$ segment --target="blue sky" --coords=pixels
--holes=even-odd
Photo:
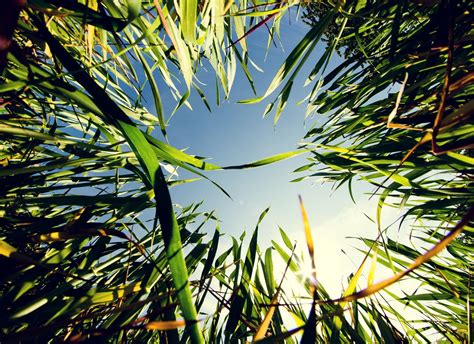
[[[291,174],[293,170],[305,164],[305,156],[300,156],[276,164],[255,169],[241,170],[214,171],[206,174],[226,189],[232,195],[232,200],[210,183],[204,180],[175,187],[171,190],[173,202],[184,206],[205,199],[203,210],[214,210],[221,221],[221,232],[238,237],[243,231],[252,232],[260,213],[269,206],[270,211],[260,228],[260,247],[267,247],[271,240],[279,240],[278,226],[282,227],[294,240],[298,239],[300,252],[304,250],[303,229],[297,195],[302,195],[314,232],[320,281],[333,291],[340,290],[340,282],[346,279],[348,274],[356,270],[360,259],[354,258],[352,246],[357,245],[357,241],[343,239],[349,236],[360,236],[375,237],[377,227],[365,218],[363,211],[375,215],[375,203],[367,201],[368,196],[362,195],[371,191],[358,184],[354,185],[360,205],[353,205],[346,188],[333,192],[330,184],[322,184],[314,178],[295,183],[289,181],[302,175]],[[309,87],[303,88],[304,81],[323,49],[320,45],[295,82],[289,102],[277,125],[273,126],[273,117],[262,118],[264,108],[276,95],[271,96],[260,104],[250,105],[237,104],[238,100],[253,97],[250,87],[241,72],[237,74],[229,101],[223,101],[219,107],[215,105],[214,75],[210,72],[198,74],[199,80],[205,84],[202,88],[206,94],[212,107],[212,114],[207,110],[195,92],[190,98],[193,110],[183,107],[172,118],[168,126],[169,143],[180,149],[187,149],[188,153],[211,158],[211,162],[223,166],[245,163],[283,152],[295,150],[315,119],[311,117],[305,120],[305,104],[297,105],[310,91]],[[259,95],[263,93],[286,56],[307,31],[309,27],[300,21],[289,23],[284,20],[281,26],[281,36],[283,48],[272,46],[265,59],[267,36],[264,28],[253,33],[249,38],[249,49],[252,58],[265,72],[251,69]],[[165,104],[175,104],[169,94],[163,98]],[[180,177],[188,177],[187,172],[179,171]],[[341,250],[350,254],[351,259],[344,255]]]

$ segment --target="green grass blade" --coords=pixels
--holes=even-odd
[[[195,31],[197,20],[197,8],[198,0],[179,0],[178,3],[180,11],[181,26],[181,30],[184,38],[187,42],[193,43],[195,40]]]
[[[262,97],[244,100],[240,101],[240,103],[250,104],[259,102],[267,97],[277,89],[295,66],[296,66],[301,58],[310,46],[315,44],[315,41],[318,41],[321,36],[333,17],[333,13],[328,13],[321,21],[318,26],[314,26],[296,46],[279,69]]]

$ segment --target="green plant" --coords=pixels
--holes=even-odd
[[[376,241],[363,240],[370,249],[339,300],[331,300],[323,287],[311,279],[300,279],[308,297],[295,300],[283,288],[286,274],[297,274],[305,263],[283,230],[282,241],[263,251],[258,247],[258,226],[267,212],[262,213],[247,249],[235,238],[228,249],[218,249],[221,234],[214,214],[199,211],[199,203],[180,209],[173,206],[168,188],[196,180],[177,178],[172,171],[177,168],[188,170],[200,178],[207,178],[204,171],[223,169],[166,144],[167,115],[163,110],[161,91],[168,88],[176,101],[175,109],[188,104],[189,92],[197,92],[209,108],[206,96],[193,77],[202,65],[211,66],[220,88],[228,98],[238,65],[254,90],[246,39],[255,30],[268,24],[270,34],[278,34],[279,24],[288,9],[300,5],[298,1],[269,3],[206,1],[151,2],[129,1],[8,1],[4,8],[0,37],[6,44],[1,47],[0,170],[0,317],[2,341],[80,341],[84,340],[185,342],[256,341],[262,342],[295,341],[294,334],[301,333],[302,342],[378,342],[429,341],[434,334],[455,341],[471,340],[472,202],[471,116],[472,112],[472,8],[467,1],[441,1],[432,3],[343,1],[325,3],[318,20],[289,55],[263,96],[242,102],[259,102],[279,90],[276,101],[269,104],[266,115],[276,106],[275,123],[282,114],[298,73],[324,35],[332,37],[322,58],[317,61],[306,82],[315,84],[308,98],[309,109],[323,118],[308,133],[305,148],[229,169],[257,167],[310,151],[308,164],[299,169],[314,177],[324,177],[339,186],[358,177],[374,185],[380,200],[379,214],[386,205],[407,209],[402,220],[416,219],[412,234],[419,239],[415,248],[393,240],[378,219],[380,234]],[[369,255],[374,256],[370,276],[378,263],[393,269],[394,277],[356,290]],[[385,288],[410,273],[421,284],[418,294],[397,296]],[[386,298],[396,299],[426,315],[414,323],[406,319]],[[352,53],[332,71],[326,73],[333,51],[347,45]],[[282,276],[275,276],[273,259],[277,254],[287,267]],[[154,110],[148,110],[141,101],[145,88],[152,93]],[[301,203],[309,253],[312,257],[311,232]],[[288,329],[283,314],[292,314],[299,326]],[[211,222],[216,222],[213,237],[205,238]],[[199,316],[210,302],[216,311]],[[424,252],[427,244],[435,248]]]
[[[321,26],[325,15],[337,12],[329,28],[327,49],[309,76],[307,82],[315,81],[308,99],[308,111],[316,113],[318,120],[306,136],[313,155],[301,169],[309,177],[323,178],[335,183],[335,188],[347,183],[351,194],[353,180],[362,180],[374,186],[373,196],[379,196],[377,222],[380,234],[376,241],[365,241],[371,251],[378,246],[380,263],[394,270],[394,278],[356,293],[352,299],[368,296],[413,271],[413,280],[419,287],[415,294],[390,295],[404,304],[416,309],[426,317],[413,322],[400,320],[408,333],[421,340],[432,331],[447,340],[470,341],[473,328],[470,301],[472,290],[472,234],[473,203],[472,198],[472,93],[472,46],[469,38],[472,33],[472,5],[465,1],[403,2],[347,1],[336,5],[315,3],[309,6],[308,16],[315,28]],[[386,233],[386,225],[381,223],[381,213],[385,207],[396,207],[404,210],[399,226],[412,220],[410,237],[418,239],[412,244],[396,241]],[[345,49],[346,60],[330,71],[326,71],[331,54],[336,49]],[[396,318],[403,319],[396,311],[390,310]],[[449,244],[447,253],[438,253]],[[292,84],[290,79],[283,90]],[[431,244],[434,248],[425,252]]]

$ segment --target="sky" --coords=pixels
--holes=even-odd
[[[245,230],[249,239],[261,212],[269,206],[270,210],[260,227],[259,244],[261,248],[269,247],[271,239],[281,242],[278,226],[282,227],[292,240],[298,240],[297,252],[305,251],[304,235],[298,196],[302,197],[308,214],[315,242],[318,278],[334,297],[340,295],[342,281],[346,282],[349,274],[357,269],[361,256],[352,248],[362,243],[346,237],[375,237],[378,229],[364,214],[374,218],[377,199],[368,200],[371,189],[360,183],[354,184],[357,204],[353,203],[346,188],[334,191],[331,184],[323,184],[314,178],[295,183],[289,181],[303,175],[291,172],[305,164],[306,156],[303,155],[271,165],[254,169],[205,172],[207,176],[219,184],[231,195],[231,199],[209,182],[204,180],[178,186],[171,189],[172,202],[185,206],[205,199],[201,210],[214,211],[220,220],[221,232],[238,238]],[[254,96],[248,83],[241,73],[237,74],[231,93],[230,99],[219,106],[215,105],[214,88],[215,82],[213,73],[200,73],[198,77],[212,107],[212,114],[207,110],[195,91],[189,99],[194,110],[183,107],[171,118],[168,129],[169,143],[194,155],[209,157],[211,162],[221,166],[241,164],[276,154],[296,149],[315,119],[310,117],[305,120],[306,104],[296,105],[309,93],[311,85],[303,89],[304,80],[325,48],[321,44],[316,50],[296,81],[286,109],[275,127],[273,123],[273,117],[261,118],[267,102],[273,100],[277,93],[271,96],[260,104],[248,105],[236,102]],[[263,94],[283,60],[309,28],[306,24],[293,18],[291,22],[283,20],[281,27],[281,43],[284,49],[272,46],[266,55],[267,34],[263,28],[252,33],[248,40],[251,57],[264,72],[251,69],[259,95]],[[162,103],[175,105],[171,95],[164,95]],[[182,178],[191,176],[181,169],[178,175]],[[336,57],[333,64],[341,60]]]

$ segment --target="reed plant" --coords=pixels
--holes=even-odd
[[[473,331],[472,308],[472,133],[473,93],[472,4],[468,1],[278,1],[274,2],[209,0],[149,1],[127,0],[77,1],[5,0],[0,15],[0,165],[0,342],[196,342],[303,342],[382,342],[386,343],[442,341],[470,343]],[[232,238],[232,245],[222,248],[222,234],[216,214],[200,210],[200,202],[177,208],[173,203],[168,189],[202,178],[226,192],[224,187],[210,180],[206,171],[255,168],[301,154],[307,155],[308,163],[297,170],[303,178],[325,178],[337,188],[347,184],[349,198],[353,181],[360,180],[374,187],[372,196],[379,198],[376,223],[379,233],[376,240],[362,239],[360,249],[366,255],[337,300],[330,297],[314,275],[303,279],[299,273],[308,263],[312,268],[315,245],[302,199],[300,204],[308,252],[298,253],[286,232],[268,248],[259,248],[259,226],[268,210],[262,213],[247,247],[242,238]],[[172,94],[174,111],[189,104],[190,92],[196,92],[208,108],[207,89],[201,89],[195,75],[205,67],[214,71],[218,92],[228,99],[236,74],[246,78],[256,96],[241,103],[260,103],[277,94],[264,111],[278,123],[304,64],[315,65],[305,83],[313,86],[307,98],[308,112],[317,118],[300,149],[242,165],[221,167],[167,144],[168,114],[163,107],[163,89]],[[268,28],[270,44],[291,9],[305,13],[309,31],[286,57],[264,94],[257,95],[251,73],[251,52],[247,42],[253,31]],[[396,241],[380,218],[386,207],[401,208],[400,225],[410,225],[413,244]],[[296,298],[284,286],[290,275],[299,280],[306,296]],[[413,294],[387,287],[409,278],[419,286]],[[373,281],[377,266],[389,267],[394,276],[378,282]],[[346,52],[344,61],[329,71],[331,57],[338,52]],[[180,179],[174,172],[177,168],[189,171],[196,178]],[[323,56],[315,61],[312,52],[326,40]],[[143,93],[151,94],[151,110],[144,105]],[[420,316],[412,320],[403,315],[410,308]],[[286,268],[279,274],[275,265],[278,258]],[[362,283],[362,274],[368,274],[368,283]]]

